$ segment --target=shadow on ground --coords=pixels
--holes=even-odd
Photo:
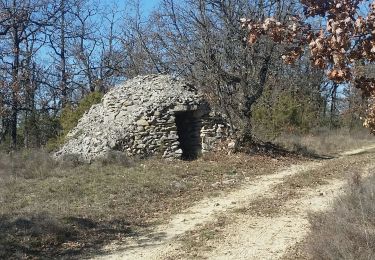
[[[327,155],[323,155],[319,154],[314,151],[308,149],[307,147],[299,145],[295,145],[293,150],[289,150],[279,145],[275,144],[271,142],[266,142],[259,140],[254,140],[249,144],[240,149],[241,151],[249,154],[260,154],[276,158],[281,156],[286,157],[304,157],[312,159],[317,159],[322,160],[333,159],[335,156]]]
[[[115,220],[108,222],[95,221],[87,218],[72,217],[61,219],[57,219],[45,213],[39,214],[19,216],[0,216],[0,259],[80,259],[89,257],[91,255],[103,254],[102,247],[114,240],[118,240],[125,237],[138,236],[129,223],[123,221]]]

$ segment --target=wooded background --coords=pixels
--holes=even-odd
[[[294,14],[304,15],[299,1],[289,0],[282,1],[274,0],[164,0],[150,13],[145,14],[138,0],[129,0],[126,5],[104,5],[92,0],[0,0],[0,149],[8,150],[48,146],[52,150],[63,141],[66,134],[77,122],[80,116],[93,104],[99,102],[103,94],[128,78],[151,73],[165,73],[185,78],[204,92],[212,105],[227,115],[231,124],[239,129],[245,137],[255,135],[264,140],[271,140],[284,133],[305,134],[320,128],[334,129],[344,127],[354,131],[362,126],[360,118],[364,115],[368,101],[351,84],[336,84],[329,81],[322,70],[312,67],[307,55],[291,66],[285,66],[280,58],[285,47],[263,37],[253,46],[249,47],[245,40],[246,32],[241,27],[240,18],[249,17],[255,20],[272,16],[281,21]]]

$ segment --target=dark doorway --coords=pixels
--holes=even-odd
[[[201,125],[201,121],[194,115],[194,111],[188,111],[184,112],[177,112],[175,116],[176,116],[177,133],[179,138],[180,146],[183,152],[182,159],[187,160],[193,160],[197,158],[201,152],[202,147],[201,146],[200,135]]]

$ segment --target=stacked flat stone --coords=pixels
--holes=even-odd
[[[140,76],[127,81],[122,85],[114,88],[104,96],[101,103],[93,106],[79,121],[77,126],[68,134],[66,142],[55,155],[58,159],[70,153],[78,156],[80,160],[88,162],[100,157],[104,157],[111,150],[123,151],[129,156],[145,156],[159,154],[166,158],[180,158],[183,152],[180,146],[176,123],[176,113],[186,111],[193,111],[197,119],[191,127],[201,129],[198,135],[191,138],[202,138],[202,152],[209,150],[216,142],[229,134],[229,128],[224,124],[218,124],[210,119],[212,114],[202,95],[185,82],[166,75],[149,75],[147,76]]]

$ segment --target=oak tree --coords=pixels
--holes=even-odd
[[[246,40],[251,47],[262,36],[269,36],[274,42],[285,46],[285,53],[281,56],[285,63],[293,65],[308,49],[311,62],[317,67],[326,70],[327,77],[335,83],[350,83],[361,89],[364,96],[375,99],[375,78],[363,72],[363,68],[375,61],[375,0],[371,3],[363,0],[301,0],[300,3],[303,8],[303,15],[290,15],[288,20],[280,21],[272,17],[260,21],[244,18],[240,21],[248,33]],[[375,106],[373,101],[368,110],[368,114],[364,124],[375,132]],[[320,18],[321,26],[314,26],[315,18]],[[367,11],[363,14],[367,4]]]

